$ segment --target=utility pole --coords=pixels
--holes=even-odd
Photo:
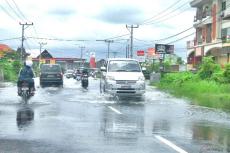
[[[39,67],[40,67],[41,61],[41,55],[42,47],[48,44],[44,42],[39,42],[40,48],[39,63]]]
[[[107,58],[110,58],[110,43],[113,43],[115,41],[111,40],[105,40],[106,43],[108,43]]]
[[[30,24],[26,22],[27,23],[21,23],[21,22],[18,24],[22,25],[22,31],[21,44],[21,62],[23,62],[23,54],[24,42],[25,38],[24,37],[24,30],[28,27],[32,25],[34,24],[32,23],[30,23]],[[25,27],[26,25],[27,27]]]
[[[127,39],[126,50],[126,58],[129,58],[129,43],[128,45],[129,39]]]
[[[113,57],[116,58],[116,55],[119,53],[115,51],[113,52],[111,53],[113,53]]]
[[[107,43],[108,45],[107,54],[107,58],[111,57],[110,56],[110,43],[111,43],[115,42],[113,40],[109,40],[105,39],[107,40],[95,40],[98,41],[103,41]]]
[[[130,34],[131,32],[130,41],[131,39],[130,44],[130,58],[133,58],[133,28],[139,28],[139,25],[133,26],[135,25],[129,25],[131,26],[126,25],[126,28],[131,28],[131,30]]]
[[[79,47],[81,50],[81,65],[83,65],[83,49],[85,49],[85,46],[79,46]]]

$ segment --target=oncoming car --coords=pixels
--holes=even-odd
[[[67,70],[65,74],[66,78],[73,78],[74,74],[74,70]]]
[[[62,67],[58,64],[45,64],[41,65],[41,67],[40,82],[40,86],[42,87],[50,85],[57,85],[63,87],[63,76],[61,68]]]
[[[116,58],[112,59],[108,59],[106,67],[102,67],[101,70],[103,74],[102,75],[100,82],[100,91],[103,92],[118,96],[134,96],[141,97],[145,92],[145,79],[138,61],[134,59],[119,58]]]

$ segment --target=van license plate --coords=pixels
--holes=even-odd
[[[22,87],[21,90],[24,91],[26,91],[30,89],[27,87]]]
[[[121,88],[126,88],[124,89],[131,88],[131,86],[130,86],[121,86]]]

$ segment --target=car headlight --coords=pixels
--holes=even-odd
[[[106,80],[110,81],[114,81],[116,79],[112,76],[106,76]]]
[[[140,81],[145,81],[145,77],[143,76],[141,76],[137,79]]]

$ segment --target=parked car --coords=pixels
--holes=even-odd
[[[63,87],[63,74],[61,68],[62,67],[58,64],[45,64],[41,65],[40,82],[40,86],[42,87],[52,85],[57,85]]]
[[[134,96],[141,97],[145,92],[145,79],[138,61],[134,59],[119,58],[116,58],[112,59],[108,59],[106,67],[101,67],[102,75],[100,82],[100,91],[114,95],[121,96]]]
[[[73,78],[74,74],[74,70],[67,70],[65,74],[65,77],[68,78]]]

